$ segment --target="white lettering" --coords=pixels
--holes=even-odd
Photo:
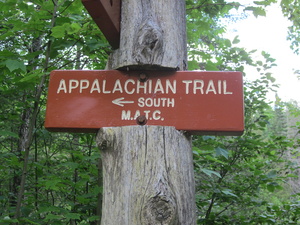
[[[138,109],[135,113],[134,118],[135,119],[139,116],[141,115],[139,110]]]
[[[222,94],[222,85],[221,87],[222,81],[220,80],[218,80],[218,94]]]
[[[173,98],[168,98],[167,101],[167,107],[175,107],[175,99]]]
[[[147,82],[148,88],[148,92],[151,93],[152,93],[152,80],[148,80]]]
[[[204,81],[202,80],[194,80],[193,85],[193,93],[196,94],[196,91],[199,90],[202,95],[203,93]],[[199,83],[199,87],[198,85]]]
[[[152,118],[155,120],[160,120],[161,118],[160,113],[161,115],[161,111],[157,110],[155,110],[152,115]]]
[[[61,79],[59,85],[58,89],[57,90],[57,94],[60,93],[61,89],[64,93],[68,93],[67,92],[66,84],[64,79]]]
[[[147,107],[151,107],[153,104],[153,99],[152,98],[148,98],[145,100],[145,104]]]
[[[154,93],[158,93],[158,92],[163,94],[164,92],[164,90],[160,79],[157,80],[154,90]]]
[[[208,85],[206,90],[206,94],[210,93],[208,92],[214,92],[212,93],[216,94],[216,90],[214,85],[213,80],[209,80]]]
[[[122,110],[121,116],[121,120],[128,120],[132,119],[130,118],[131,114],[131,111],[129,110],[125,111],[127,110]]]
[[[177,93],[177,81],[168,79],[164,80],[158,79],[156,81],[150,80],[143,82],[137,81],[133,79],[129,79],[125,80],[121,79],[116,79],[113,84],[108,84],[106,79],[102,80],[96,79],[92,80],[86,79],[70,79],[68,80],[60,79],[56,92],[57,94],[62,93],[73,93],[75,90],[79,93],[100,93],[105,94],[124,93],[129,95],[138,94],[152,94],[148,97],[138,98],[138,107],[175,107],[175,102],[174,98],[166,98],[169,96],[158,98],[156,94],[167,94],[170,96]],[[204,94],[233,95],[232,91],[228,90],[227,80],[206,80],[197,79],[193,80],[181,80],[184,94]]]
[[[143,114],[149,120],[163,120],[165,119],[161,117],[161,112],[160,110],[156,110],[152,112],[150,110],[146,110],[142,111],[142,114],[140,110],[136,110],[136,111],[133,117],[131,117],[132,114],[130,110],[122,110],[121,115],[121,120],[135,120],[141,115]]]
[[[166,82],[166,91],[167,95],[169,92],[169,88],[171,90],[173,94],[176,94],[176,80],[173,81],[173,87],[169,79],[167,79]]]
[[[227,84],[225,79],[223,82],[223,90],[225,95],[230,94],[234,94],[231,92],[227,92]]]
[[[144,100],[146,100],[142,97],[141,96],[138,100],[138,106],[140,107],[144,107]]]
[[[97,79],[95,79],[92,84],[90,91],[90,93],[94,93],[92,92],[97,91],[98,93],[102,92],[100,91],[99,80]]]
[[[146,110],[145,112],[144,110],[145,116],[148,120],[149,118],[149,116],[150,110]]]
[[[147,82],[143,82],[145,83],[138,81],[137,84],[137,93],[140,93],[140,90],[141,88],[144,89],[144,94],[146,94],[147,90],[146,92]],[[143,84],[145,85],[140,85]]]
[[[80,91],[79,91],[81,94],[83,89],[87,89],[89,86],[89,80],[87,80],[83,79],[85,80],[80,80]]]
[[[128,83],[132,83],[134,86],[135,82],[133,79],[129,79],[127,80],[126,80],[124,85],[124,89],[127,94],[133,94],[135,92],[135,88],[132,88],[130,92],[128,89]]]
[[[77,88],[79,85],[79,81],[77,80],[70,79],[69,82],[69,93],[72,93],[72,90]]]
[[[185,88],[186,92],[185,90],[186,94],[189,94],[189,84],[193,83],[192,82],[192,80],[183,80],[182,82],[186,84],[186,90]]]
[[[160,98],[162,102],[161,105],[163,107],[165,107],[166,106],[166,102],[167,98]]]
[[[112,92],[110,91],[105,90],[106,86],[106,80],[103,80],[102,86],[102,90],[104,94],[107,94]]]
[[[138,100],[138,106],[141,107],[171,107],[175,107],[175,99],[173,98],[148,98],[140,97]]]
[[[159,107],[160,105],[160,98],[154,98],[153,101],[153,106],[155,107]]]
[[[119,79],[117,79],[114,86],[112,93],[116,93],[114,92],[119,91],[121,93],[123,93],[122,87]]]

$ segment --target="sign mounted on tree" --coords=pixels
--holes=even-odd
[[[52,71],[50,78],[45,127],[51,131],[92,132],[97,132],[99,128],[136,125],[149,125],[172,126],[179,130],[184,130],[194,134],[235,135],[242,135],[244,128],[243,91],[242,73],[238,72],[206,72],[184,71],[149,71],[141,72],[135,71],[125,72],[113,70],[109,71]]]
[[[85,7],[93,19],[104,35],[112,47],[115,49],[119,48],[120,36],[120,16],[121,4],[121,0],[82,0],[82,2]]]

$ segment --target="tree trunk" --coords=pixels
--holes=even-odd
[[[184,224],[186,225],[195,224],[194,178],[192,156],[190,138],[182,132],[176,130],[172,127],[150,126],[126,126],[128,127],[106,128],[102,128],[99,132],[97,138],[97,142],[102,150],[103,169],[104,179],[104,190],[102,219],[101,224],[105,225],[120,224],[125,225],[162,224],[175,225]]]
[[[185,0],[162,0],[158,1],[144,0],[122,0],[121,19],[121,33],[120,48],[116,50],[111,55],[107,67],[110,69],[157,69],[186,70],[187,65],[186,42]]]
[[[137,225],[150,224],[177,225],[181,224],[188,225],[196,224],[195,211],[195,198],[193,164],[190,138],[172,127],[150,126],[130,126],[126,127],[101,128],[97,136],[97,143],[102,152],[103,176],[103,185],[104,186],[101,225]],[[139,0],[122,0],[121,35],[120,48],[114,51],[111,55],[106,69],[149,70],[186,70],[186,49],[185,0],[165,0],[161,1]]]

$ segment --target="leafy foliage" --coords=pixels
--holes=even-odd
[[[300,13],[300,5],[299,1],[295,0],[283,0],[279,3],[281,3],[282,11],[285,16],[293,23],[291,24],[293,25],[289,26],[288,40],[292,41],[291,42],[291,47],[294,51],[295,53],[299,54],[300,52],[300,48],[299,44],[300,38],[300,30],[299,32],[300,25],[300,21],[299,17]]]
[[[1,103],[0,107],[1,159],[0,224],[7,224],[18,222],[22,224],[64,224],[81,222],[87,224],[96,223],[99,218],[101,195],[101,170],[98,169],[99,153],[95,147],[94,138],[90,135],[51,134],[44,130],[43,126],[49,71],[56,69],[78,69],[87,68],[100,69],[104,68],[106,58],[111,50],[100,31],[84,10],[81,1],[62,1],[58,0],[50,1],[21,1],[9,0],[4,2],[0,1],[1,12],[0,51],[0,78],[1,82],[0,95]]]
[[[210,70],[238,70],[243,72],[246,66],[255,67],[260,78],[250,82],[245,79],[244,87],[245,111],[245,134],[241,137],[219,137],[205,136],[193,138],[193,148],[196,179],[196,186],[198,213],[198,224],[297,224],[297,219],[299,215],[298,195],[292,195],[291,190],[286,182],[292,177],[298,177],[292,172],[299,168],[292,159],[293,154],[298,154],[295,144],[295,138],[288,137],[287,130],[287,113],[285,108],[278,98],[273,108],[266,97],[268,91],[275,91],[277,86],[269,70],[276,66],[275,60],[267,52],[261,51],[261,59],[254,60],[253,54],[255,50],[248,52],[243,48],[238,46],[239,42],[238,36],[231,41],[222,37],[225,27],[218,19],[228,14],[230,9],[242,7],[245,12],[252,12],[254,16],[265,16],[265,7],[276,1],[256,1],[251,5],[245,6],[238,4],[219,1],[205,1],[201,3],[191,2],[192,6],[186,8],[192,11],[187,16],[189,23],[188,28],[190,38],[189,65],[191,69]],[[215,4],[219,12],[213,11],[212,15],[205,11],[204,7]],[[291,208],[291,213],[285,213],[287,208]],[[200,16],[197,17],[197,12],[201,8]],[[294,110],[299,112],[299,107]]]
[[[0,206],[0,224],[96,224],[100,221],[102,188],[101,179],[101,156],[95,145],[93,135],[81,134],[55,134],[47,132],[43,127],[49,72],[56,69],[103,69],[107,58],[111,50],[102,34],[83,8],[80,0],[25,1],[8,0],[0,2],[0,82]],[[276,89],[275,81],[269,70],[276,65],[274,60],[267,52],[261,52],[261,59],[253,59],[254,50],[249,52],[239,44],[239,37],[229,40],[221,37],[227,28],[221,19],[225,18],[233,22],[239,19],[244,19],[250,12],[255,16],[265,16],[266,7],[277,1],[273,0],[251,2],[247,6],[237,2],[221,0],[187,0],[187,21],[189,64],[189,70],[236,70],[244,72],[246,66],[253,66],[260,75],[259,79],[249,82],[245,73],[245,135],[238,137],[194,136],[193,141],[193,150],[197,192],[198,224],[297,224],[297,219],[300,215],[299,195],[295,190],[292,196],[287,181],[295,177],[293,173],[298,167],[295,161],[289,160],[293,155],[297,156],[299,144],[298,136],[288,137],[288,128],[284,119],[288,115],[300,115],[298,106],[294,104],[284,104],[278,100],[274,109],[266,97],[267,91]],[[281,0],[282,11],[294,24],[290,29],[289,38],[295,51],[299,50],[298,0]],[[230,17],[230,10],[243,9],[244,13],[239,17]],[[295,121],[294,128],[300,130],[300,123]]]

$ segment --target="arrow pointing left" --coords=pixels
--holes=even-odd
[[[133,101],[122,101],[126,98],[122,97],[120,98],[118,98],[112,101],[112,103],[122,107],[124,107],[124,104],[133,103],[135,102]]]

